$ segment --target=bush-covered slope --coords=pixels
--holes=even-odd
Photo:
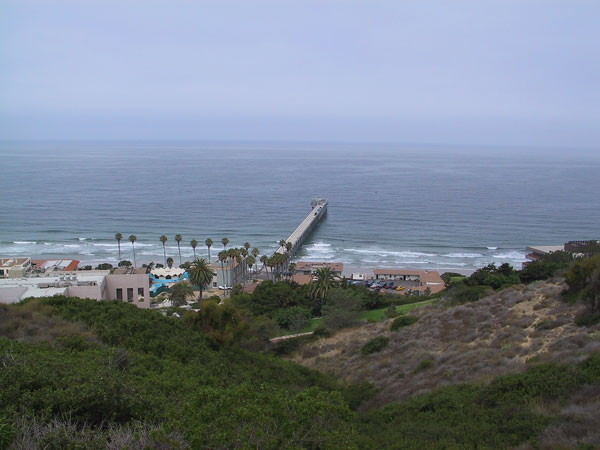
[[[237,348],[212,348],[202,335],[187,328],[180,321],[117,302],[103,302],[59,297],[32,301],[22,306],[39,319],[50,311],[58,316],[55,322],[76,321],[89,327],[95,334],[91,337],[89,330],[67,329],[68,335],[56,336],[52,343],[40,336],[37,344],[0,338],[0,409],[0,414],[15,420],[20,416],[36,416],[42,423],[65,415],[93,426],[109,423],[124,424],[136,421],[161,425],[165,432],[181,432],[193,447],[203,445],[218,447],[235,442],[267,447],[307,445],[314,446],[339,440],[342,423],[345,436],[350,412],[339,387],[331,378],[271,356],[250,353]],[[15,321],[14,307],[3,307],[3,322]],[[32,326],[29,332],[34,337],[36,327]]]
[[[296,362],[356,382],[369,381],[381,390],[367,405],[373,407],[404,399],[446,385],[487,380],[496,375],[519,372],[536,361],[576,362],[600,349],[600,325],[584,328],[575,325],[575,317],[581,306],[569,304],[561,300],[561,293],[565,287],[564,281],[556,280],[549,282],[545,281],[511,287],[472,303],[448,307],[443,304],[412,310],[411,315],[418,316],[417,323],[390,331],[392,320],[339,332],[335,336],[304,345],[293,357]],[[379,352],[365,357],[360,351],[363,345],[376,336],[386,336],[389,340],[388,345]]]
[[[583,442],[595,442],[596,414],[590,414],[589,402],[582,406],[580,398],[600,393],[600,355],[566,366],[550,364],[532,367],[524,373],[498,377],[489,385],[461,385],[448,387],[361,414],[352,410],[370,390],[367,385],[343,386],[330,377],[272,356],[250,353],[234,346],[217,346],[184,320],[165,317],[155,312],[140,310],[127,304],[57,297],[0,307],[0,403],[0,448],[43,448],[53,449],[190,448],[504,448],[515,445],[561,442],[567,448]],[[419,321],[394,333],[403,333],[425,320],[423,314]],[[379,358],[388,348],[362,358]],[[422,374],[435,369],[423,367]]]

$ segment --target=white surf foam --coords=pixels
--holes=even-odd
[[[448,258],[476,258],[483,257],[484,255],[477,253],[448,253],[441,256]]]

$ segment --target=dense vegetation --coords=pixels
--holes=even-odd
[[[329,376],[282,360],[267,353],[252,353],[242,348],[262,349],[275,321],[293,328],[317,312],[330,329],[355,324],[359,312],[374,305],[386,307],[388,299],[355,288],[328,286],[315,291],[286,282],[266,282],[252,295],[239,294],[221,306],[211,299],[202,302],[198,311],[181,312],[181,318],[169,317],[120,302],[103,302],[61,297],[25,301],[17,305],[0,305],[0,449],[13,448],[400,448],[504,448],[527,443],[536,448],[546,429],[562,424],[561,407],[574,398],[600,392],[600,355],[595,354],[581,362],[562,365],[532,361],[524,373],[499,376],[489,383],[452,385],[364,412],[360,405],[377,391],[368,382],[350,386]],[[355,350],[358,358],[367,362],[384,354],[420,325],[449,335],[466,321],[434,325],[434,315],[397,316],[392,334],[375,336]],[[585,302],[589,314],[598,314],[600,256],[572,263],[565,273],[567,284],[566,299]],[[489,266],[462,280],[455,280],[454,294],[496,290],[518,283],[523,273],[504,266]],[[397,374],[395,379],[414,383],[439,372],[442,359],[425,354]],[[508,306],[518,287],[494,294],[496,305],[488,305],[488,316],[500,314]],[[523,323],[518,326],[532,328],[531,336],[556,328],[559,324]],[[498,333],[492,343],[505,353],[519,350]],[[463,306],[447,311],[443,316],[467,318],[474,312]],[[477,324],[480,334],[485,332],[485,320],[469,321]],[[583,444],[576,435],[570,443]],[[318,334],[328,334],[324,325]],[[402,295],[393,300],[407,301]]]

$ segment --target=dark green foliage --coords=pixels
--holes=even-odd
[[[202,302],[208,309],[205,316],[190,311],[182,321],[121,302],[101,302],[61,297],[54,297],[7,307],[31,312],[32,302],[42,303],[37,311],[86,324],[95,334],[94,340],[88,339],[89,330],[72,327],[69,334],[50,342],[24,343],[0,337],[0,448],[5,448],[16,435],[23,435],[23,423],[49,425],[49,430],[39,448],[101,448],[112,430],[130,434],[129,448],[179,448],[185,443],[194,448],[506,448],[518,446],[534,438],[546,425],[560,418],[533,411],[532,406],[562,400],[584,385],[600,384],[600,354],[576,365],[564,366],[549,364],[532,366],[524,373],[495,378],[489,385],[464,385],[448,387],[367,413],[353,412],[376,392],[368,383],[344,387],[330,377],[265,354],[252,354],[232,345],[219,345],[205,335],[205,327],[235,334],[231,328],[243,315],[231,305],[220,314],[210,309],[215,302]],[[387,339],[381,336],[370,343],[373,352],[385,347]],[[74,425],[63,422],[53,429],[50,424],[67,417]],[[287,345],[305,342],[301,339],[287,339]]]
[[[547,415],[541,415],[532,411],[531,404],[564,399],[585,384],[600,383],[600,355],[595,355],[578,365],[562,366],[551,364],[535,366],[520,374],[498,377],[489,385],[460,385],[442,388],[432,393],[415,397],[405,402],[393,404],[364,415],[359,432],[362,440],[360,446],[369,447],[369,436],[378,436],[377,448],[471,448],[501,449],[515,447],[533,438],[557,418]]]
[[[451,285],[455,282],[462,279],[466,278],[465,276],[459,273],[450,272],[446,272],[441,275],[442,280],[445,282],[446,286],[450,286]]]
[[[581,300],[585,302],[591,314],[600,313],[600,253],[595,256],[576,261],[565,274],[566,281],[569,288],[568,293],[573,297]]]
[[[575,324],[580,327],[584,326],[588,327],[593,326],[600,323],[600,313],[594,313],[587,309],[582,311],[576,316],[575,320]]]
[[[391,332],[392,331],[396,331],[401,328],[406,326],[410,326],[418,321],[418,317],[412,316],[402,316],[395,318],[390,327]]]
[[[402,313],[400,313],[398,312],[396,307],[392,305],[387,308],[385,312],[385,316],[388,318],[392,318],[396,317]]]
[[[110,270],[113,268],[112,264],[108,263],[101,263],[94,269],[99,270]]]
[[[132,266],[132,265],[131,261],[127,260],[123,260],[118,263],[118,267],[128,267]]]
[[[529,262],[519,273],[519,277],[523,283],[528,283],[539,280],[544,280],[552,277],[562,270],[567,269],[573,260],[573,256],[571,253],[563,251],[557,251],[555,252],[541,256],[539,260]]]
[[[331,336],[331,331],[324,325],[320,324],[315,328],[313,332],[315,336],[322,337],[327,337]]]
[[[310,311],[306,308],[298,306],[293,306],[293,307],[282,309],[275,311],[274,316],[275,321],[281,328],[289,330],[300,330],[306,326],[310,318]]]
[[[380,336],[372,339],[362,346],[361,352],[363,355],[367,355],[381,351],[385,347],[386,347],[389,341],[388,337]]]
[[[449,289],[447,296],[450,304],[454,305],[458,305],[477,301],[493,292],[489,286],[471,286],[461,283]]]
[[[496,290],[510,285],[519,284],[521,281],[517,272],[507,263],[505,263],[496,268],[495,264],[490,264],[478,270],[465,280],[465,283],[470,286],[489,286]]]
[[[240,283],[235,283],[232,288],[230,294],[232,296],[243,294],[243,285]]]
[[[7,418],[3,416],[0,416],[0,450],[7,450],[13,441],[15,435],[15,431],[13,423]]]
[[[271,316],[276,310],[293,306],[303,306],[309,308],[313,307],[313,303],[308,297],[307,292],[305,287],[301,287],[296,283],[284,281],[274,282],[267,280],[259,284],[254,291],[251,297],[251,301],[244,301],[242,305],[255,315],[261,315],[266,314]],[[238,299],[233,300],[237,303]]]
[[[414,371],[415,374],[429,369],[433,367],[433,361],[425,359],[427,360],[421,360],[417,367]]]
[[[165,424],[166,429],[182,432],[192,447],[228,447],[233,442],[245,442],[254,447],[303,446],[331,446],[339,439],[345,443],[350,412],[336,384],[331,378],[267,355],[251,354],[239,348],[215,347],[213,335],[208,339],[203,335],[205,325],[222,324],[216,329],[225,336],[235,334],[235,310],[226,310],[220,315],[211,310],[205,316],[189,311],[197,320],[177,320],[121,302],[103,302],[58,297],[40,300],[55,313],[71,320],[79,320],[93,328],[103,344],[83,344],[74,337],[67,337],[51,345],[44,343],[35,345],[0,339],[0,355],[11,354],[1,369],[0,412],[13,420],[20,413],[48,421],[63,414],[94,427],[105,423],[124,424],[140,421]],[[210,309],[211,301],[205,301],[202,306]]]
[[[356,325],[359,321],[361,298],[360,294],[352,290],[337,288],[329,291],[327,299],[322,309],[322,315],[324,324],[330,329],[335,330],[350,327]]]

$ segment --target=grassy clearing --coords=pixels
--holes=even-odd
[[[388,308],[382,308],[373,310],[365,311],[360,315],[360,320],[366,322],[378,322],[384,320],[386,317],[386,312]],[[296,334],[314,331],[317,326],[322,323],[322,318],[311,318],[305,327],[300,330],[291,331],[289,330],[281,330],[276,337],[286,336]],[[404,314],[416,308],[422,307],[433,303],[439,299],[435,298],[419,302],[397,306],[396,311],[401,314]]]
[[[383,308],[363,312],[360,319],[369,322],[377,322],[382,320],[386,318],[386,312],[388,308]],[[401,314],[404,314],[416,308],[422,307],[434,303],[437,299],[430,299],[425,301],[402,305],[396,307],[396,311]]]

